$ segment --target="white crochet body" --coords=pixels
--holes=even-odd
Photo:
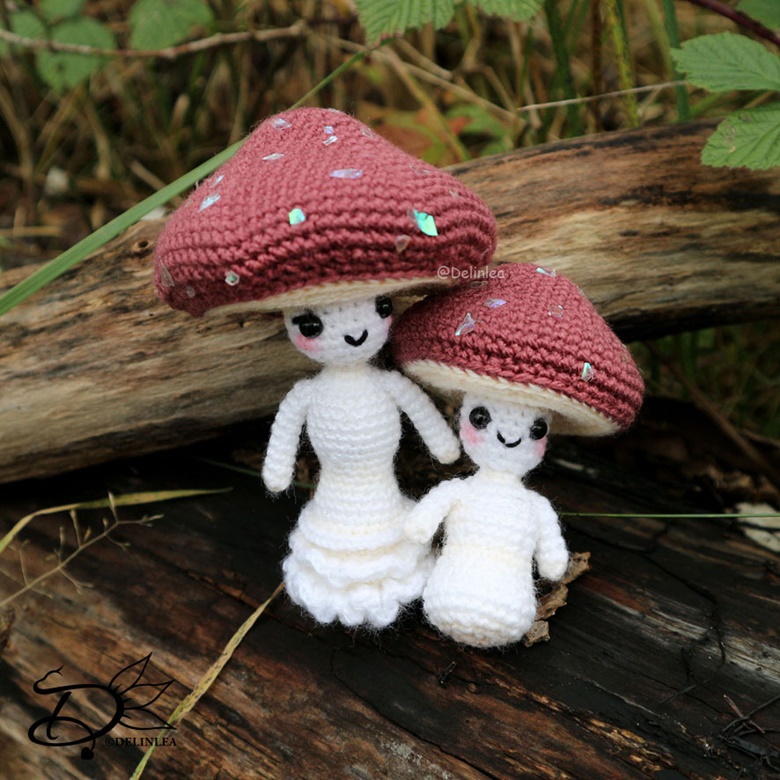
[[[403,524],[414,503],[400,492],[394,472],[394,459],[401,437],[400,409],[408,415],[436,457],[453,461],[460,452],[457,440],[430,400],[418,387],[400,373],[383,371],[363,360],[337,364],[327,364],[317,376],[299,382],[282,402],[272,428],[263,474],[269,490],[284,490],[289,483],[303,425],[321,466],[314,497],[306,504],[289,539],[290,551],[283,563],[285,585],[290,598],[324,624],[336,620],[350,626],[365,624],[379,628],[390,625],[404,605],[420,597],[432,565],[429,545],[411,541],[403,534]],[[362,332],[352,325],[350,333]]]
[[[537,611],[533,571],[534,559],[541,577],[557,580],[566,572],[568,554],[556,513],[547,499],[525,487],[521,476],[541,459],[546,441],[539,442],[528,439],[528,431],[534,420],[533,412],[491,403],[492,421],[478,440],[472,430],[464,434],[462,422],[461,435],[471,457],[484,465],[473,476],[441,483],[427,494],[410,514],[405,527],[409,539],[421,542],[429,540],[444,520],[444,544],[423,593],[425,615],[433,625],[459,642],[479,647],[502,646],[519,640],[532,626]],[[467,396],[464,410],[478,404]],[[503,433],[504,445],[495,437]]]

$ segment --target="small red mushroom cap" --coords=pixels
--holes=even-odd
[[[442,267],[464,270],[486,266],[497,244],[495,220],[484,201],[454,177],[403,152],[351,116],[331,109],[301,108],[268,118],[251,133],[235,156],[196,188],[169,220],[156,246],[155,285],[159,296],[171,306],[199,316],[212,308],[237,305],[269,311],[381,294],[442,281],[437,271]]]
[[[467,392],[500,398],[553,413],[553,432],[596,436],[614,433],[630,426],[641,406],[644,384],[632,356],[580,289],[564,276],[532,264],[506,264],[490,269],[491,278],[433,294],[412,306],[396,322],[392,336],[394,356],[405,372],[422,382],[448,392]]]

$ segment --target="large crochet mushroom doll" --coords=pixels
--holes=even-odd
[[[443,391],[463,393],[458,431],[465,450],[478,468],[471,477],[443,482],[427,494],[409,515],[405,526],[409,541],[428,544],[444,520],[444,543],[422,597],[425,615],[437,628],[460,642],[481,647],[502,646],[518,640],[532,627],[536,612],[533,561],[541,578],[558,581],[567,569],[568,554],[557,516],[548,500],[524,486],[523,477],[543,460],[549,432],[596,436],[612,434],[630,426],[642,402],[643,382],[631,356],[587,298],[572,282],[555,272],[529,264],[497,266],[488,280],[435,294],[412,306],[400,319],[393,336],[394,356],[407,374]]]
[[[445,463],[458,458],[459,442],[427,396],[403,374],[381,370],[369,363],[387,340],[392,318],[391,293],[437,283],[440,265],[464,270],[484,264],[495,247],[495,222],[484,202],[453,177],[406,154],[348,115],[328,109],[297,109],[267,119],[248,138],[236,155],[203,183],[171,217],[157,246],[155,282],[160,296],[172,306],[198,316],[215,307],[281,311],[293,346],[324,367],[317,376],[299,381],[282,401],[271,430],[262,476],[269,491],[280,492],[291,486],[301,432],[305,427],[321,466],[316,491],[300,514],[283,567],[287,594],[319,621],[382,627],[392,622],[403,605],[419,597],[430,570],[429,546],[404,538],[403,522],[412,504],[398,489],[393,464],[401,433],[400,411],[407,415],[434,456]]]

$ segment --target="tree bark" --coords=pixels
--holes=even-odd
[[[581,286],[624,339],[646,338],[691,328],[774,317],[780,313],[780,267],[775,258],[780,240],[780,181],[775,173],[705,168],[699,162],[700,150],[713,125],[700,123],[588,137],[482,159],[451,169],[483,197],[497,216],[500,240],[495,262],[532,262],[559,270]],[[271,413],[293,382],[315,367],[289,345],[279,320],[255,315],[210,315],[199,321],[167,309],[155,296],[151,278],[154,243],[164,222],[142,222],[83,264],[1,318],[0,332],[0,483],[44,475],[206,438],[225,426]],[[0,275],[0,291],[20,281],[30,269],[17,269]]]

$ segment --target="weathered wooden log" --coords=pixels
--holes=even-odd
[[[692,124],[578,139],[475,161],[452,170],[487,201],[499,220],[500,242],[496,261],[528,261],[556,268],[578,282],[625,339],[639,338],[706,325],[768,318],[780,314],[780,267],[774,255],[780,242],[780,180],[774,173],[704,168],[699,163],[699,151],[713,125]],[[0,483],[47,474],[105,461],[121,454],[138,454],[208,437],[224,426],[270,413],[291,384],[313,366],[287,343],[279,321],[254,315],[211,315],[199,321],[169,310],[156,299],[151,282],[151,257],[162,222],[141,223],[82,265],[0,320]],[[30,271],[23,268],[0,275],[0,289],[7,289]]]
[[[778,759],[780,656],[777,648],[776,561],[723,520],[565,517],[567,541],[573,550],[591,550],[591,571],[570,584],[568,603],[550,619],[550,642],[485,651],[459,646],[434,631],[414,608],[389,630],[379,633],[316,625],[281,594],[239,645],[213,686],[155,752],[143,775],[144,780],[182,777],[287,780],[359,778],[496,780],[597,778],[605,780],[769,778]],[[103,542],[76,555],[62,576],[54,576],[9,602],[17,615],[0,658],[0,777],[17,779],[129,778],[157,731],[135,731],[152,717],[136,710],[97,741],[90,761],[79,758],[85,743],[58,747],[81,721],[79,739],[111,722],[115,702],[76,690],[50,725],[37,727],[41,743],[30,742],[29,727],[54,713],[62,695],[37,693],[32,685],[50,671],[63,667],[46,685],[107,684],[122,668],[153,654],[139,685],[175,680],[167,690],[140,688],[125,694],[137,705],[161,694],[147,709],[165,719],[197,684],[251,611],[274,591],[281,578],[280,559],[301,500],[267,498],[258,480],[194,461],[179,449],[171,457],[153,456],[68,477],[7,487],[0,509],[0,530],[41,505],[41,486],[53,504],[168,485],[234,487],[231,493],[118,510],[122,521],[162,514],[151,526],[125,525],[114,533],[124,546]],[[678,472],[662,469],[672,484],[657,480],[648,459],[633,465],[560,440],[551,447],[548,465],[535,476],[536,486],[563,512],[679,512]],[[72,520],[65,514],[40,518],[25,530],[22,555],[29,579],[54,569],[52,549],[77,547]],[[23,585],[19,558],[9,549],[0,558],[0,603]],[[674,430],[675,440],[693,446],[702,438],[734,455],[712,428],[701,434],[688,413]],[[659,429],[640,425],[619,443],[640,453]],[[107,512],[78,512],[81,531],[101,532]],[[688,512],[712,509],[706,503],[688,506]]]

